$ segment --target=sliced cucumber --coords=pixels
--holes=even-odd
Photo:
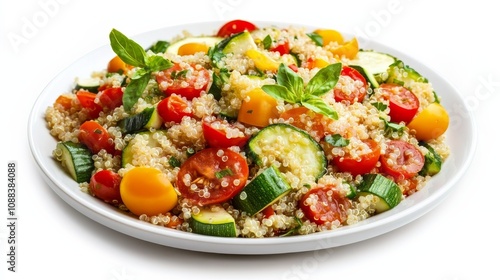
[[[409,66],[404,64],[402,60],[398,60],[389,66],[388,76],[387,83],[393,83],[398,84],[406,87],[411,88],[411,84],[415,82],[424,83],[428,83],[428,80],[419,73],[414,69]]]
[[[162,126],[163,122],[157,111],[156,104],[154,106],[145,108],[144,110],[137,114],[128,117],[120,121],[118,125],[121,128],[123,133],[127,134],[139,131],[143,129],[147,129],[151,128],[158,129]]]
[[[135,155],[133,146],[136,145],[136,138],[138,135],[142,136],[146,136],[148,140],[147,146],[152,148],[159,147],[160,147],[160,145],[156,139],[154,137],[154,133],[160,133],[164,134],[167,132],[164,130],[158,130],[154,132],[148,131],[146,131],[140,132],[135,135],[134,139],[130,140],[123,150],[122,149],[122,154],[121,158],[122,162],[122,167],[126,167],[127,164],[132,164]]]
[[[92,158],[92,154],[88,148],[84,145],[80,143],[76,143],[69,141],[63,142],[58,142],[56,146],[56,155],[58,155],[58,159],[62,162],[63,167],[67,169],[73,179],[78,183],[89,182],[94,168],[94,162]]]
[[[379,213],[386,211],[393,208],[400,203],[402,197],[402,193],[398,185],[393,181],[379,174],[367,174],[363,176],[363,181],[358,187],[358,196],[364,196],[370,194],[377,196],[380,199],[375,207],[376,212]]]
[[[384,53],[372,51],[364,50],[360,50],[357,55],[358,56],[349,63],[352,65],[357,65],[363,68],[366,72],[370,73],[375,79],[378,84],[383,83],[387,79],[389,67],[396,61],[396,58],[390,55]]]
[[[180,40],[169,45],[166,49],[166,53],[178,54],[178,51],[180,47],[186,44],[191,43],[198,43],[207,45],[207,47],[212,47],[216,45],[221,41],[222,41],[222,38],[218,37],[208,36],[201,36],[199,37],[188,37]]]
[[[276,167],[271,166],[259,174],[249,183],[245,187],[242,191],[233,198],[233,206],[237,209],[241,210],[252,216],[261,211],[278,200],[285,195],[292,189],[281,173]]]
[[[427,149],[427,153],[424,156],[425,161],[422,169],[419,173],[419,175],[426,176],[433,176],[440,172],[442,163],[442,159],[440,155],[427,143],[423,141],[422,140],[419,144],[419,145],[424,147]]]
[[[237,235],[235,220],[224,208],[220,207],[214,207],[210,208],[202,208],[199,213],[192,215],[190,222],[190,226],[193,233],[212,236],[225,237],[236,237]]]
[[[352,184],[345,182],[344,181],[343,186],[346,190],[346,197],[350,199],[352,199],[356,198],[357,194],[357,192],[356,188]]]
[[[291,125],[282,123],[272,124],[264,128],[251,138],[248,144],[249,154],[250,158],[262,167],[273,165],[273,159],[281,164],[278,169],[283,172],[288,171],[300,177],[305,176],[318,178],[325,174],[327,165],[327,159],[321,146],[306,132]]]
[[[98,78],[77,78],[76,81],[75,90],[86,90],[93,93],[98,93],[98,90],[100,86],[100,79]]]
[[[350,65],[350,67],[351,67],[358,71],[366,80],[370,85],[371,88],[374,89],[379,87],[379,84],[377,80],[373,74],[363,67],[358,65]]]
[[[252,35],[247,31],[242,32],[233,35],[220,43],[224,46],[219,45],[219,48],[221,48],[223,53],[226,54],[230,53],[237,54],[245,54],[248,50],[253,49],[257,49],[257,46],[254,41]]]

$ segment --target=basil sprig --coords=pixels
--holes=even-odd
[[[151,73],[167,69],[173,66],[172,62],[164,58],[160,55],[153,55],[149,56],[146,52],[139,44],[125,36],[124,34],[113,28],[109,35],[111,46],[116,55],[122,59],[125,63],[138,68],[131,78],[131,81],[125,89],[123,96],[123,103],[125,111],[130,111],[141,96],[147,86],[151,76]]]
[[[280,64],[277,74],[277,84],[273,85],[265,85],[261,87],[266,93],[278,99],[281,99],[289,103],[299,103],[305,107],[313,111],[324,115],[333,119],[338,119],[338,116],[331,106],[326,103],[321,97],[328,92],[333,89],[338,81],[342,67],[340,63],[335,63],[323,68],[317,72],[305,87],[302,78],[288,67],[283,64]]]

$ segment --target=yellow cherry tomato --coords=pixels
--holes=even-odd
[[[120,186],[120,192],[122,200],[126,207],[133,213],[138,216],[145,214],[149,216],[156,215],[162,213],[164,214],[174,208],[177,202],[178,196],[173,186],[164,173],[157,169],[149,167],[135,167],[124,174]]]
[[[341,33],[335,30],[329,29],[318,29],[313,32],[321,36],[323,40],[323,46],[326,46],[332,42],[336,42],[340,45],[344,44],[344,39]]]
[[[120,57],[116,56],[110,60],[107,67],[107,71],[110,73],[125,73],[129,71],[132,67],[124,62]]]
[[[247,98],[243,99],[241,107],[239,111],[238,117],[238,121],[246,124],[255,126],[259,127],[263,127],[269,125],[269,120],[275,118],[279,117],[279,113],[277,109],[277,103],[276,99],[269,95],[264,91],[260,88],[256,88],[247,93]]]
[[[209,46],[208,48],[207,44],[201,43],[191,42],[193,43],[187,43],[179,47],[178,52],[178,54],[182,56],[187,55],[192,55],[199,52],[208,53]]]
[[[431,103],[414,117],[411,122],[407,126],[408,128],[415,131],[415,135],[418,140],[426,141],[438,138],[440,136],[447,130],[449,123],[449,116],[445,108],[441,105],[437,103]]]
[[[337,47],[331,48],[329,49],[335,56],[340,58],[340,57],[344,56],[349,59],[354,59],[359,51],[359,47],[358,42],[356,38],[354,38],[349,41]]]

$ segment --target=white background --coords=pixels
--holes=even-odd
[[[18,167],[18,244],[16,273],[7,271],[7,236],[6,170],[0,173],[5,178],[0,185],[0,217],[5,220],[0,227],[0,279],[89,279],[124,280],[147,279],[263,279],[425,279],[440,280],[499,279],[498,264],[499,240],[498,195],[498,109],[500,86],[498,29],[500,20],[492,1],[483,0],[454,2],[390,0],[362,1],[244,1],[240,0],[128,1],[25,0],[21,1],[0,1],[1,41],[0,60],[2,71],[0,98],[4,108],[1,112],[3,142],[0,154],[0,166],[5,170],[8,161],[16,160]],[[475,115],[479,136],[476,154],[468,171],[446,199],[432,211],[408,225],[376,238],[328,251],[329,258],[319,258],[312,252],[264,256],[234,256],[199,253],[174,249],[135,239],[109,229],[85,217],[64,202],[44,182],[30,153],[27,141],[27,121],[32,106],[39,94],[52,78],[74,61],[94,49],[108,43],[108,33],[114,27],[130,36],[167,26],[201,21],[228,20],[236,18],[290,22],[327,27],[365,36],[411,55],[439,73],[458,89]]]

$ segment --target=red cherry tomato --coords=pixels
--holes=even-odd
[[[343,223],[347,220],[347,215],[346,211],[350,208],[350,200],[340,195],[333,185],[329,185],[311,189],[301,198],[299,205],[305,216],[309,220],[319,225],[336,221]]]
[[[89,113],[89,117],[92,119],[96,119],[100,115],[98,114],[102,111],[102,107],[98,104],[94,102],[97,96],[97,94],[93,93],[83,90],[79,90],[76,94],[76,96],[80,103],[82,107],[83,108],[87,109]]]
[[[341,71],[340,78],[334,89],[334,97],[337,102],[345,101],[351,104],[355,102],[361,102],[363,101],[367,91],[367,83],[365,78],[356,70],[348,66],[343,66]]]
[[[123,100],[123,91],[121,87],[113,87],[111,88],[107,88],[98,94],[99,101],[102,106],[104,110],[108,110],[109,111],[114,109],[122,105],[123,103],[122,98]]]
[[[290,52],[290,47],[288,41],[283,41],[285,42],[280,43],[275,46],[270,48],[269,50],[275,52],[279,52],[281,56],[285,54],[289,54]]]
[[[157,110],[160,116],[164,122],[171,122],[180,123],[185,116],[192,117],[194,116],[190,107],[190,103],[178,95],[174,94],[160,101],[157,106]]]
[[[206,90],[208,85],[211,80],[211,75],[208,70],[200,66],[192,66],[194,65],[176,63],[169,69],[159,72],[156,77],[160,89],[168,96],[175,93],[181,95],[189,100],[200,96],[201,92]]]
[[[338,168],[342,172],[349,172],[354,176],[362,174],[369,173],[376,165],[378,161],[380,156],[381,150],[379,146],[375,141],[371,139],[367,139],[367,140],[362,141],[367,144],[371,150],[369,153],[362,154],[355,158],[349,154],[345,156],[341,157],[334,157],[333,161]]]
[[[105,128],[95,121],[86,121],[80,126],[80,130],[78,136],[79,141],[85,145],[90,149],[93,154],[97,154],[100,150],[104,149],[110,154],[115,154],[115,150],[113,140],[110,136]]]
[[[381,155],[380,159],[381,163],[381,171],[393,177],[397,180],[402,179],[408,179],[414,177],[424,167],[424,157],[418,148],[407,142],[400,140],[392,140],[388,142],[385,154]]]
[[[229,149],[208,148],[198,152],[186,160],[181,166],[177,178],[177,187],[182,196],[199,206],[221,203],[227,201],[236,195],[245,185],[248,178],[249,170],[246,160],[242,155]]]
[[[311,110],[305,107],[297,107],[284,111],[279,117],[286,121],[289,121],[291,125],[306,131],[318,141],[324,137],[325,133],[325,128],[323,123],[328,123],[327,118],[322,115]]]
[[[397,123],[402,122],[409,123],[417,113],[419,106],[419,99],[411,91],[404,87],[399,85],[393,84],[381,84],[379,88],[383,91],[383,95],[387,96],[389,100],[389,110],[390,108],[389,116],[391,117],[391,121]]]
[[[89,184],[89,190],[91,194],[97,197],[107,203],[115,205],[122,203],[120,194],[120,190],[121,176],[115,172],[111,170],[102,170],[95,173],[91,178]]]
[[[224,24],[219,30],[217,34],[218,37],[227,37],[232,35],[238,33],[242,32],[246,30],[250,32],[258,28],[253,23],[243,20],[233,20]]]
[[[232,146],[236,146],[243,147],[247,142],[249,137],[243,133],[241,129],[231,124],[226,121],[220,120],[216,120],[211,122],[203,121],[202,126],[204,137],[210,147],[217,148],[227,148]]]

